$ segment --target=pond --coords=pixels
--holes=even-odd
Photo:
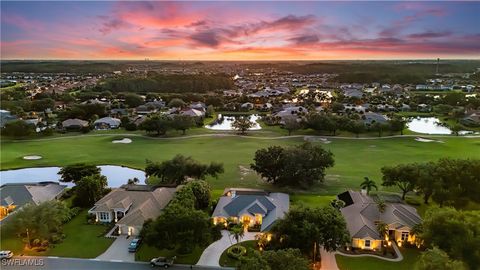
[[[416,118],[412,118],[408,121],[407,126],[408,129],[417,133],[430,134],[446,135],[453,134],[450,128],[442,124],[440,120],[436,117],[418,117]],[[473,132],[464,130],[459,132],[460,135],[473,134]]]
[[[237,117],[241,117],[243,115],[236,115],[238,116],[230,115],[223,115],[219,114],[216,120],[211,124],[205,126],[206,128],[214,130],[233,130],[232,125],[235,120]],[[262,128],[261,127],[257,121],[260,117],[255,114],[251,114],[253,115],[248,115],[250,121],[251,121],[255,123],[253,127],[248,130],[259,130]]]
[[[62,167],[39,167],[37,168],[29,168],[1,171],[0,173],[1,184],[10,183],[36,182],[49,181],[59,181],[60,175],[57,174]],[[110,165],[97,166],[101,169],[101,174],[107,177],[109,187],[118,187],[127,183],[128,179],[131,179],[135,177],[139,179],[141,184],[145,184],[145,174],[143,171],[120,166]],[[74,185],[71,183],[66,183],[70,187]]]

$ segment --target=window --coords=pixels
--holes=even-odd
[[[370,247],[370,240],[365,240],[365,247]]]
[[[110,217],[108,212],[100,212],[99,215],[99,219],[103,221],[107,221],[111,218]]]
[[[402,232],[401,235],[401,240],[403,241],[408,240],[409,232]]]

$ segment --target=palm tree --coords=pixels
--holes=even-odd
[[[128,179],[128,180],[127,184],[130,185],[135,185],[139,183],[140,182],[138,178],[136,177],[132,178],[134,179]]]
[[[385,238],[386,234],[387,236],[388,230],[388,225],[382,221],[383,222],[379,222],[376,227],[378,232],[382,238]]]
[[[244,234],[245,232],[243,224],[240,222],[237,224],[236,224],[230,228],[228,232],[229,232],[230,236],[233,236],[236,241],[237,245],[239,243],[240,239],[244,237]]]
[[[374,188],[377,190],[378,190],[378,187],[377,187],[375,182],[374,181],[369,179],[368,177],[364,177],[364,181],[360,184],[360,187],[367,190],[367,196],[373,187]]]
[[[386,209],[386,205],[387,206],[385,202],[385,201],[382,200],[378,200],[377,202],[377,206],[380,213],[384,213]]]

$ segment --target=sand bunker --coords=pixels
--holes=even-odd
[[[121,140],[113,140],[112,143],[118,143],[127,144],[132,143],[132,140],[128,138],[124,138]]]
[[[321,138],[315,137],[305,136],[304,139],[305,141],[314,142],[320,142],[326,144],[328,144],[332,142],[325,138]]]
[[[23,159],[26,160],[37,160],[42,159],[42,156],[36,155],[27,155],[29,156],[24,156]]]
[[[416,136],[415,141],[424,142],[434,142],[443,143],[443,141],[429,139],[418,137],[417,138]]]

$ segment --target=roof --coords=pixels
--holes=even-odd
[[[128,210],[125,216],[116,223],[130,226],[141,226],[148,219],[153,219],[159,216],[164,207],[168,204],[173,197],[176,189],[175,188],[157,187],[159,188],[143,185],[138,185],[140,188],[133,188],[127,185],[114,189],[109,193],[97,202],[93,208],[88,211],[93,212],[113,211],[113,209],[121,209]]]
[[[216,217],[240,217],[244,215],[249,215],[254,216],[258,214],[262,215],[263,219],[262,222],[261,231],[269,230],[276,220],[283,218],[289,207],[289,195],[284,193],[270,193],[262,190],[250,189],[225,189],[224,196],[220,197],[219,201],[214,211],[213,216]]]
[[[28,203],[32,203],[36,205],[48,201],[55,199],[59,195],[60,195],[67,186],[68,185],[61,185],[56,182],[42,182],[38,183],[19,183],[5,184],[0,187],[0,202],[1,206],[16,205],[18,208]]]
[[[95,121],[94,124],[103,123],[107,124],[111,126],[119,126],[121,124],[121,120],[116,118],[108,117],[104,117]]]
[[[88,126],[88,121],[83,120],[79,119],[68,119],[64,121],[63,120],[62,125],[63,127],[76,126],[85,127],[83,126]]]
[[[421,223],[421,219],[417,213],[415,208],[401,203],[392,203],[386,202],[386,207],[384,212],[382,214],[378,209],[378,205],[370,196],[361,194],[361,193],[349,190],[338,195],[337,198],[345,201],[346,205],[340,210],[346,221],[348,229],[352,238],[369,238],[381,240],[382,239],[377,230],[376,226],[376,222],[381,221],[387,224],[392,229],[400,229],[398,228],[410,229],[415,225]]]

